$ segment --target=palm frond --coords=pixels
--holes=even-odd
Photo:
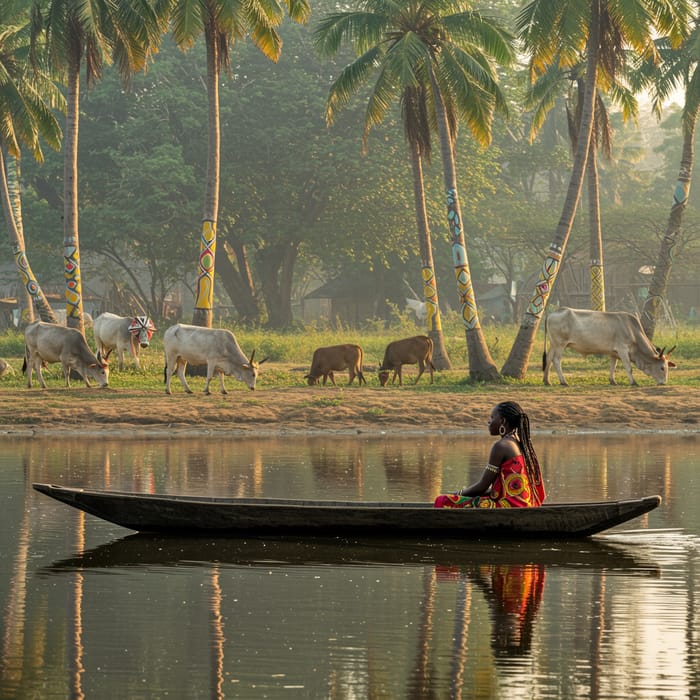
[[[377,67],[380,50],[376,47],[358,58],[343,69],[338,77],[330,87],[329,94],[326,105],[326,121],[329,125],[334,121],[336,114],[345,107],[350,99],[366,82],[371,74]]]

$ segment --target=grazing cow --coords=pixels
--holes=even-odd
[[[632,373],[631,362],[655,380],[657,384],[666,384],[668,377],[668,368],[676,365],[667,358],[675,348],[671,348],[668,353],[653,346],[645,334],[638,317],[626,312],[608,312],[574,309],[563,307],[547,315],[545,322],[545,332],[550,341],[549,354],[545,351],[543,359],[544,384],[549,385],[550,368],[553,364],[562,385],[567,384],[561,369],[561,359],[564,350],[568,347],[582,354],[602,354],[611,356],[610,383],[615,384],[614,373],[618,359],[622,361],[632,386],[637,384]]]
[[[66,385],[70,387],[70,373],[72,368],[82,376],[87,386],[91,386],[90,379],[94,380],[102,387],[107,386],[109,372],[107,363],[101,356],[100,352],[93,354],[83,336],[78,330],[44,322],[34,322],[25,328],[25,357],[22,370],[27,373],[27,387],[32,388],[32,372],[36,371],[37,377],[42,388],[47,388],[41,372],[42,363],[61,362]]]
[[[148,348],[152,335],[156,329],[151,319],[147,316],[123,317],[107,312],[98,316],[94,321],[94,335],[97,348],[106,358],[116,347],[118,354],[119,370],[123,369],[125,352],[129,353],[133,358],[136,367],[140,369],[139,348]]]
[[[433,383],[434,366],[432,362],[433,342],[428,336],[421,335],[391,342],[386,348],[383,361],[378,371],[379,379],[381,386],[386,386],[390,373],[393,369],[392,385],[398,375],[400,385],[402,385],[402,364],[418,364],[419,371],[415,383],[419,381],[427,365],[430,373],[430,383]]]
[[[255,349],[249,359],[244,355],[231,331],[224,329],[215,329],[183,324],[177,324],[167,329],[163,337],[166,364],[165,371],[166,394],[171,394],[170,381],[175,370],[186,393],[192,393],[185,379],[185,370],[188,363],[208,366],[204,393],[210,395],[209,386],[214,374],[218,374],[220,382],[222,394],[227,394],[224,384],[224,375],[232,375],[237,379],[244,382],[251,390],[255,389],[259,365],[268,359],[263,359],[259,363],[254,361]]]
[[[363,362],[363,352],[360,346],[352,344],[344,344],[340,345],[318,348],[313,353],[310,371],[305,377],[310,385],[316,385],[322,376],[324,386],[329,378],[335,387],[334,371],[341,371],[348,368],[349,374],[349,386],[357,375],[359,384],[366,383],[362,370]]]

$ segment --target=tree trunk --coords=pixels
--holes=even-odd
[[[298,252],[299,242],[292,242],[280,243],[264,249],[259,252],[261,260],[257,268],[260,272],[262,290],[268,314],[268,327],[280,329],[290,328],[293,324],[293,317],[291,303],[291,292],[294,267]]]
[[[219,85],[219,60],[217,38],[214,21],[210,19],[206,23],[205,36],[207,51],[208,133],[208,154],[202,230],[193,316],[193,325],[212,328],[216,243],[216,232],[219,202],[220,154]]]
[[[245,324],[254,324],[259,323],[261,316],[261,308],[252,281],[245,252],[244,246],[232,245],[230,237],[226,237],[218,243],[216,259],[217,276],[229,296],[241,322]],[[230,258],[231,254],[236,262]],[[230,254],[227,248],[231,249]]]
[[[80,56],[69,59],[66,93],[66,121],[64,139],[64,233],[63,241],[64,275],[66,282],[65,296],[66,304],[66,326],[78,329],[84,336],[83,306],[80,261],[80,251],[78,225],[78,138],[79,116],[80,76]]]
[[[591,138],[596,91],[599,38],[599,0],[593,0],[592,4],[587,50],[586,84],[579,135],[571,176],[560,220],[533,294],[523,316],[519,330],[510,353],[502,369],[503,375],[519,379],[525,376],[536,333],[559,269],[573,223],[581,192]]]
[[[18,272],[22,281],[23,288],[29,301],[27,308],[32,313],[35,305],[42,321],[57,323],[53,310],[46,299],[36,278],[31,269],[26,255],[22,224],[18,166],[16,159],[11,157],[6,161],[0,148],[0,186],[2,201],[2,206],[8,227],[9,239]],[[29,314],[28,323],[34,320],[33,313]]]
[[[414,143],[410,145],[410,153],[413,177],[414,197],[419,244],[422,266],[421,271],[424,299],[427,312],[427,332],[433,343],[433,364],[437,370],[451,370],[452,366],[445,347],[440,314],[429,224],[426,209],[422,161],[418,145]]]
[[[592,310],[606,311],[605,296],[602,233],[600,211],[599,181],[597,167],[596,147],[595,140],[591,137],[586,170],[586,175],[588,187],[589,211],[590,251],[590,306]]]
[[[666,296],[668,281],[672,264],[672,253],[681,229],[684,213],[687,206],[692,176],[694,157],[694,135],[697,123],[699,105],[698,100],[688,96],[700,90],[700,69],[696,68],[692,78],[686,89],[686,98],[682,124],[683,142],[679,174],[673,196],[673,201],[664,236],[661,241],[656,264],[649,289],[649,295],[641,316],[641,322],[648,339],[653,340],[661,302]]]
[[[485,342],[479,320],[477,306],[472,283],[464,234],[462,230],[461,208],[458,197],[456,171],[452,139],[444,105],[437,81],[431,66],[430,71],[430,78],[440,138],[444,180],[447,197],[447,210],[453,261],[457,283],[468,352],[470,378],[475,381],[491,381],[497,379],[499,375]]]

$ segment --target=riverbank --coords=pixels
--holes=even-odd
[[[0,393],[0,435],[101,434],[130,434],[149,435],[214,433],[235,436],[336,433],[486,432],[487,419],[494,404],[504,400],[517,400],[529,415],[533,433],[584,432],[677,432],[700,433],[700,392],[694,387],[670,386],[599,386],[577,387],[489,386],[458,391],[419,386],[394,387],[303,387],[263,388],[252,392],[238,387],[225,396],[218,394],[206,396],[200,391],[189,396],[179,391],[171,396],[146,390],[82,388],[4,389]]]

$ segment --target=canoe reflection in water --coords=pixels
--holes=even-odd
[[[535,619],[542,600],[546,573],[544,563],[529,563],[525,564],[500,564],[474,565],[466,567],[436,567],[438,582],[465,580],[477,585],[483,592],[488,603],[492,626],[491,642],[495,657],[509,657],[525,655],[530,652]]]

